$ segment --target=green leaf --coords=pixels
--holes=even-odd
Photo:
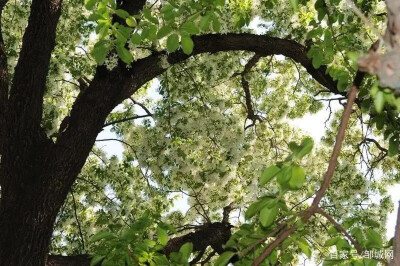
[[[334,237],[334,238],[327,240],[324,245],[327,247],[335,245],[341,238],[339,237]]]
[[[276,265],[276,264],[278,260],[278,254],[277,249],[275,249],[271,252],[270,256],[267,257],[267,258],[271,264],[269,265]]]
[[[315,51],[312,57],[312,64],[315,69],[318,69],[323,63],[323,58],[324,60],[323,53],[322,49],[315,49]]]
[[[323,6],[323,8],[319,8],[317,9],[318,15],[318,20],[321,21],[323,20],[327,13],[326,14],[326,10]]]
[[[142,38],[140,34],[136,33],[134,33],[131,38],[131,42],[136,45],[138,45],[142,42]]]
[[[218,6],[224,6],[225,4],[225,0],[215,0],[215,5]]]
[[[164,13],[164,17],[165,21],[173,21],[179,14],[179,13],[175,11],[171,11],[171,12]]]
[[[367,241],[366,245],[368,249],[373,248],[378,248],[378,249],[382,247],[382,239],[381,235],[374,230],[372,229],[367,229],[366,233]]]
[[[350,250],[351,248],[351,247],[348,241],[344,239],[339,239],[336,244],[336,249],[339,251],[344,249],[346,250]]]
[[[199,25],[200,29],[204,31],[208,31],[210,27],[210,22],[211,16],[208,14],[204,15],[200,20]]]
[[[182,36],[181,39],[181,43],[182,49],[185,54],[189,55],[193,52],[194,44],[190,36]]]
[[[85,0],[84,3],[85,7],[87,8],[85,9],[92,10],[95,5],[97,2],[97,0]]]
[[[252,203],[246,211],[245,214],[245,219],[247,220],[251,218],[252,217],[271,201],[271,198],[266,197],[261,199],[256,202]]]
[[[160,39],[161,39],[166,36],[172,31],[172,27],[168,25],[164,25],[166,26],[161,27],[158,32],[157,34],[157,38]]]
[[[155,24],[158,24],[159,23],[158,19],[154,17],[151,15],[151,11],[149,9],[145,9],[144,11],[143,9],[143,14],[146,19],[151,22]]]
[[[294,258],[294,256],[292,254],[288,253],[283,253],[283,255],[281,255],[283,265],[290,265],[291,263]]]
[[[147,38],[148,40],[153,41],[157,39],[157,26],[155,25],[150,25],[149,30],[149,34],[148,32]]]
[[[289,187],[292,189],[300,189],[304,183],[306,179],[306,176],[304,170],[299,166],[293,166],[292,169],[292,175],[289,181]]]
[[[396,156],[399,152],[399,142],[396,138],[395,136],[392,136],[389,141],[389,145],[388,154],[390,157]]]
[[[128,17],[127,19],[126,17],[126,24],[131,27],[135,27],[137,24],[136,19],[132,17]]]
[[[107,231],[103,230],[104,231],[101,231],[91,237],[90,241],[92,242],[96,242],[103,239],[108,239],[116,237],[111,233]]]
[[[128,50],[123,46],[125,45],[117,45],[116,48],[118,54],[120,58],[124,63],[129,64],[133,61],[133,57],[129,50]]]
[[[123,45],[125,45],[127,41],[129,38],[130,34],[132,30],[131,28],[123,26],[124,25],[119,25],[118,29],[115,32],[114,30],[114,35],[115,35],[117,39],[117,43]]]
[[[311,257],[311,249],[309,247],[308,243],[305,238],[301,238],[297,240],[297,243],[300,248],[305,255],[310,259]]]
[[[306,155],[310,153],[313,147],[314,143],[313,139],[308,137],[308,138],[303,139],[302,143],[300,145],[300,149],[298,153],[296,154],[295,155],[296,158],[300,159],[304,157]]]
[[[179,46],[179,36],[177,34],[173,34],[169,36],[167,40],[167,49],[169,53],[173,52],[177,50]]]
[[[183,260],[186,262],[187,262],[193,249],[193,244],[191,243],[184,243],[186,244],[182,245],[179,251],[182,255]]]
[[[174,7],[171,5],[166,5],[161,8],[161,13],[168,13],[174,10]]]
[[[271,166],[264,170],[264,171],[260,179],[260,185],[264,185],[268,183],[271,179],[277,175],[281,169],[279,167],[275,166]]]
[[[101,19],[105,19],[104,17],[96,13],[91,13],[93,14],[89,15],[88,20],[91,21],[97,21]]]
[[[278,207],[276,203],[274,206],[270,207],[265,207],[261,210],[259,219],[263,227],[268,227],[273,224],[274,221],[278,213]]]
[[[367,219],[365,223],[367,225],[373,227],[379,227],[380,225],[379,223],[372,219]]]
[[[297,13],[298,10],[298,0],[291,0],[291,4],[293,8]]]
[[[166,229],[160,227],[159,225],[157,229],[157,234],[158,240],[162,245],[166,245],[168,241],[168,237],[167,230],[164,230]]]
[[[103,40],[101,40],[94,45],[93,49],[92,54],[94,58],[99,65],[103,64],[110,49],[110,46],[108,42]]]
[[[186,22],[181,26],[180,30],[189,34],[197,34],[199,33],[199,29],[193,22],[189,21],[187,22]]]
[[[381,113],[384,107],[385,101],[384,93],[382,91],[378,91],[376,94],[374,101],[376,111],[379,113]]]
[[[310,39],[321,36],[323,33],[323,29],[319,28],[315,28],[317,29],[314,29],[309,32],[308,33],[306,38],[309,39]]]
[[[221,24],[217,17],[214,17],[212,21],[212,25],[215,32],[220,32],[221,28]]]
[[[170,265],[170,263],[166,257],[165,255],[160,256],[159,254],[158,256],[154,256],[153,259],[153,260],[156,266],[157,265]],[[150,264],[150,265],[154,265],[154,264]]]
[[[374,260],[375,259],[370,259],[364,258],[363,261],[364,262],[363,266],[374,266],[378,265],[378,261]]]
[[[376,123],[376,127],[378,130],[382,130],[385,124],[385,116],[384,118],[383,114],[381,114],[379,115],[374,118],[373,118],[372,122],[373,121]]]
[[[328,230],[328,234],[330,235],[334,235],[338,233],[339,232],[337,228],[333,226],[331,226]]]
[[[116,11],[115,9],[115,14],[120,17],[124,19],[128,19],[126,18],[130,17],[130,14],[126,11],[122,9],[117,9]]]
[[[283,168],[282,169],[277,175],[277,180],[280,185],[283,186],[288,183],[292,175],[292,166],[288,166]]]
[[[229,262],[231,258],[235,255],[235,253],[231,251],[227,251],[223,253],[222,253],[215,262],[214,266],[226,266]]]
[[[97,255],[95,256],[91,259],[91,261],[90,266],[94,266],[100,263],[105,257],[106,256]]]

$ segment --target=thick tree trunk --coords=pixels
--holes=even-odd
[[[46,200],[35,193],[30,193],[23,196],[8,195],[14,199],[3,200],[0,209],[0,230],[2,231],[0,234],[0,265],[5,265],[9,266],[14,265],[27,265],[44,265],[46,256],[48,252],[52,231],[53,225],[58,209],[53,208],[49,210],[46,205]]]

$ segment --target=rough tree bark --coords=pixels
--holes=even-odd
[[[72,108],[67,129],[58,137],[55,143],[47,137],[40,126],[42,115],[43,96],[45,88],[51,54],[55,45],[55,34],[62,7],[62,0],[33,0],[28,25],[23,38],[23,43],[11,88],[8,94],[7,73],[4,46],[0,45],[0,148],[1,159],[0,178],[1,193],[0,212],[0,265],[14,266],[45,265],[55,218],[71,186],[77,177],[86,160],[98,134],[102,129],[106,118],[113,108],[136,91],[144,84],[166,71],[159,62],[166,56],[169,64],[176,64],[189,58],[180,51],[169,55],[165,53],[155,53],[146,58],[136,61],[129,70],[121,63],[111,71],[101,66],[97,67],[96,73],[89,87],[79,95]],[[194,37],[195,48],[193,54],[246,50],[264,56],[275,54],[282,54],[301,64],[318,82],[335,94],[343,94],[338,91],[336,84],[326,72],[326,67],[313,68],[311,61],[306,55],[306,48],[293,41],[264,36],[259,36],[248,34],[227,34],[225,35],[207,35]],[[142,8],[146,0],[119,2],[120,7],[126,9],[130,14],[136,13]],[[0,7],[4,6],[7,0],[0,0]]]
[[[7,108],[4,118],[2,138],[2,153],[0,175],[0,182],[2,190],[0,209],[0,265],[43,265],[52,232],[51,228],[57,213],[57,207],[43,184],[44,180],[55,177],[54,173],[41,171],[47,166],[50,143],[40,128],[43,96],[50,57],[55,44],[55,33],[58,20],[61,13],[61,0],[32,1],[29,24],[25,32],[19,60],[15,70],[13,83],[7,105],[13,108]]]

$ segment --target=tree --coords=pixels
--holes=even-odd
[[[391,242],[384,238],[386,215],[394,207],[384,189],[397,181],[399,135],[398,116],[399,111],[397,61],[396,2],[388,1],[388,14],[382,1],[363,0],[353,4],[343,0],[291,1],[265,0],[198,1],[92,0],[52,0],[12,1],[0,0],[1,21],[0,58],[0,187],[0,265],[61,265],[66,263],[88,265],[91,254],[93,263],[114,264],[123,261],[134,264],[151,262],[162,265],[168,262],[179,264],[209,262],[224,266],[229,262],[258,265],[266,260],[273,264],[298,260],[300,252],[310,257],[312,242],[315,259],[333,263],[320,249],[335,245],[338,250],[361,252],[391,246]],[[316,145],[283,119],[292,119],[322,110],[322,101],[342,103],[347,98],[346,108],[335,113],[322,141]],[[104,128],[110,126],[126,149],[122,158],[109,158],[95,145],[97,136]],[[171,193],[188,195],[190,206],[186,217],[178,211],[169,213]],[[247,27],[259,17],[266,34],[256,35]],[[229,215],[235,210],[240,216],[247,209],[245,218],[234,224]],[[159,102],[148,99],[159,80]],[[376,263],[377,259],[365,260],[353,256],[350,263]],[[389,27],[384,37],[379,36],[389,15]],[[398,255],[399,239],[394,239],[395,259]],[[357,56],[369,50],[368,55],[360,59],[357,71]],[[379,178],[373,178],[375,169],[383,171]],[[48,256],[49,252],[76,256]],[[384,44],[388,50],[386,54],[380,49]]]

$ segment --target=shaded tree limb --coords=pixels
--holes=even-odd
[[[369,138],[365,138],[363,142],[370,142],[374,143],[377,148],[381,151],[385,153],[388,153],[388,150],[380,145],[379,142],[374,139]]]
[[[53,255],[49,255],[47,259],[47,261],[46,266],[89,266],[90,264],[91,257],[88,255],[79,255],[71,256]]]
[[[241,78],[241,82],[243,90],[245,94],[245,100],[247,112],[247,118],[251,120],[254,125],[256,121],[256,120],[261,121],[261,118],[257,115],[255,114],[252,101],[251,99],[251,95],[249,83],[246,79],[246,74],[250,71],[252,67],[254,67],[261,57],[260,55],[256,54],[251,58],[245,66],[244,70],[241,74],[240,72]]]
[[[231,212],[233,209],[233,202],[223,208],[223,216],[222,223],[228,223],[229,221],[229,216]]]
[[[230,232],[231,225],[228,223],[215,222],[210,224],[209,223],[205,224],[195,231],[182,236],[173,238],[168,241],[162,252],[167,256],[172,252],[178,252],[181,246],[186,243],[191,242],[193,245],[193,252],[200,252],[201,255],[206,250],[208,246],[211,246],[215,252],[220,254],[224,252],[223,246],[229,239],[231,235],[231,230]],[[48,255],[46,266],[71,266],[75,265],[80,266],[86,266],[90,265],[91,255],[83,254],[85,255],[72,256]],[[212,253],[213,254],[210,258],[216,254]],[[200,257],[197,262],[202,258]]]

